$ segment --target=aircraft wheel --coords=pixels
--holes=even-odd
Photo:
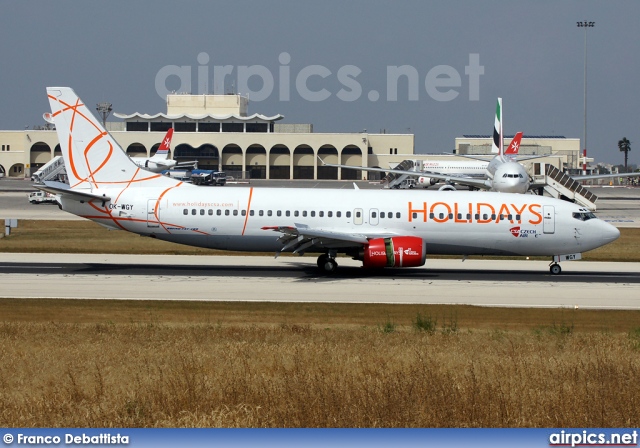
[[[560,274],[562,270],[560,265],[555,263],[550,266],[550,271],[552,275],[558,275]]]
[[[337,263],[335,259],[330,257],[326,254],[322,254],[318,259],[317,263],[320,270],[325,273],[334,273],[337,268]]]

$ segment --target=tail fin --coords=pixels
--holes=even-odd
[[[505,153],[506,156],[517,156],[520,147],[521,141],[523,134],[523,132],[518,132],[514,137],[511,142]]]
[[[71,88],[65,87],[48,87],[47,92],[52,112],[52,118],[55,124],[71,188],[91,190],[109,187],[122,187],[142,185],[147,186],[174,186],[177,181],[158,174],[152,174],[139,168],[126,154],[114,139],[107,132]]]
[[[494,122],[493,141],[492,148],[492,152],[503,156],[503,134],[502,111],[502,98],[498,98],[496,108],[496,113]]]
[[[169,154],[173,132],[173,128],[169,128],[160,146],[157,151],[151,159],[167,159]]]

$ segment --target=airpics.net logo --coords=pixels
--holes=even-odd
[[[349,102],[360,100],[365,94],[364,79],[369,79],[360,68],[354,65],[345,65],[333,70],[323,65],[310,65],[294,70],[291,65],[291,55],[286,52],[279,53],[277,72],[262,65],[241,66],[225,65],[212,65],[210,55],[203,51],[197,55],[197,66],[187,65],[165,65],[155,75],[155,90],[163,100],[171,93],[205,94],[212,93],[219,95],[227,93],[225,87],[232,85],[234,91],[247,96],[253,102],[266,100],[277,94],[278,101],[289,101],[296,95],[305,101],[320,102],[334,97],[342,101]],[[435,65],[425,73],[410,65],[386,66],[386,80],[385,91],[371,89],[366,91],[366,99],[371,102],[385,100],[389,102],[402,101],[418,101],[426,97],[439,102],[448,102],[458,98],[462,89],[468,89],[468,101],[480,101],[480,78],[484,73],[484,66],[480,65],[479,53],[469,53],[468,64],[459,69],[449,65]]]

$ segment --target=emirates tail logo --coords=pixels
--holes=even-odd
[[[520,227],[518,226],[519,227],[514,227],[510,229],[511,234],[515,237],[519,237],[520,233]]]

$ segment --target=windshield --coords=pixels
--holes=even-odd
[[[573,218],[583,221],[586,221],[591,219],[595,219],[597,218],[594,213],[587,211],[582,211],[580,212],[574,212],[573,214]]]

